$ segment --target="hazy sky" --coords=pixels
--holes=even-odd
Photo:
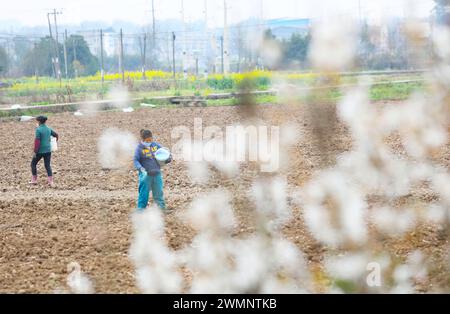
[[[83,21],[91,21],[96,20],[111,22],[117,19],[131,21],[138,24],[144,24],[150,21],[151,0],[35,0],[2,0],[2,5],[0,11],[0,20],[19,20],[22,24],[31,26],[40,25],[45,25],[47,21],[46,12],[53,8],[62,9],[63,11],[60,21],[66,24],[77,24]],[[263,18],[296,17],[313,17],[318,18],[337,17],[357,17],[359,13],[359,0],[227,0],[229,10],[228,15],[231,23],[253,16],[260,16],[259,2],[263,2]],[[433,6],[433,0],[360,0],[362,14],[372,19],[378,19],[391,16],[401,16],[405,14],[423,17],[428,15]],[[181,18],[181,0],[155,0],[156,19]],[[185,14],[186,20],[204,19],[205,0],[184,0]],[[223,0],[207,0],[208,8],[209,24],[215,26],[223,23]]]

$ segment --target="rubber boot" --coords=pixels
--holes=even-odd
[[[51,177],[48,177],[48,185],[51,187],[53,187],[54,183],[52,175]]]
[[[37,176],[32,176],[32,178],[30,182],[31,185],[37,185]]]

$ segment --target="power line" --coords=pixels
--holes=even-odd
[[[206,44],[210,41],[207,39],[189,38],[185,35],[190,34],[194,36],[203,35],[205,32],[204,28],[200,29],[186,29],[175,31],[176,34],[183,34],[182,39],[179,41],[183,46],[190,43],[204,43]],[[269,25],[265,22],[255,23],[248,23],[242,22],[238,24],[229,26],[226,28],[235,29],[242,31],[247,31],[255,28],[259,28],[267,26],[271,26],[282,25],[287,20],[281,20],[277,21],[270,21]],[[16,34],[0,33],[0,39],[19,38],[22,40],[38,40],[46,36],[39,34]],[[98,31],[83,30],[78,32],[85,38],[88,39],[98,38]],[[168,39],[160,37],[169,35],[174,31],[154,31],[154,39],[160,41],[164,41]],[[143,33],[128,33],[123,35],[123,39],[129,40],[132,39],[138,39],[142,37]],[[363,6],[359,0],[357,9],[362,18],[363,14]],[[343,16],[354,15],[354,10],[344,13],[334,15],[336,16]],[[211,32],[216,34],[218,36],[221,29],[217,27],[211,28]],[[309,19],[311,23],[323,20],[323,18],[311,17]],[[400,6],[398,3],[386,7],[387,9]],[[108,36],[115,36],[119,37],[120,35],[116,33],[109,33]],[[205,7],[205,19],[207,19],[207,7]],[[57,31],[54,35],[60,35]],[[421,3],[425,3],[425,0],[422,0]],[[369,13],[364,13],[364,15],[370,14],[370,10]],[[48,14],[54,14],[55,10],[54,12]],[[51,27],[48,29],[51,31]],[[51,33],[50,37],[52,37]]]
[[[251,24],[241,23],[234,25],[228,26],[228,29],[240,29],[242,30],[254,28],[260,28],[264,26],[268,26],[281,25],[287,21],[285,20],[280,20],[278,21],[272,21],[268,24],[269,23],[259,23]],[[35,38],[37,39],[45,37],[45,35],[39,34],[16,34],[0,33],[0,35],[7,36],[15,36],[25,38]],[[195,34],[204,33],[204,30],[198,29],[196,30],[174,30],[178,34],[190,33]],[[144,33],[126,33],[128,34],[123,34],[124,38],[136,38],[140,37]],[[311,22],[316,21],[322,21],[327,19],[316,17],[310,17],[312,18],[296,19],[286,19],[289,20],[310,20]],[[77,31],[77,33],[81,33],[83,37],[88,38],[97,37],[97,34],[83,34],[91,31],[81,30],[83,31]],[[170,31],[165,31],[155,32],[155,35],[169,35],[174,31]],[[347,13],[337,14],[330,17],[336,17],[354,15],[354,13]],[[219,32],[222,28],[216,27],[210,30]],[[117,37],[120,34],[115,33]]]

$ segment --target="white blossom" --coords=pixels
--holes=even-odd
[[[257,209],[268,221],[267,227],[272,228],[278,228],[287,222],[291,216],[291,212],[287,204],[287,179],[280,177],[256,181],[253,185],[251,190],[251,194]]]
[[[340,71],[345,69],[352,65],[355,53],[356,45],[356,36],[355,27],[346,21],[340,21],[336,20],[319,24],[314,26],[312,32],[312,40],[309,54],[309,58],[314,66],[320,70],[329,71]]]
[[[99,161],[103,168],[108,169],[116,169],[122,167],[128,166],[129,162],[132,158],[137,143],[136,139],[132,133],[114,128],[110,128],[103,132],[98,141],[98,155]]]
[[[415,227],[416,223],[416,217],[415,213],[411,210],[405,209],[397,210],[392,208],[386,207],[379,208],[373,209],[371,214],[372,220],[377,228],[379,230],[389,235],[394,235],[398,236],[403,234]]]
[[[198,230],[203,230],[210,229],[211,231],[216,230],[230,230],[234,228],[236,223],[232,209],[230,205],[230,194],[224,190],[219,189],[207,194],[199,195],[192,203],[187,213],[187,218],[191,225]]]
[[[208,167],[208,164],[207,164],[203,162],[197,162],[193,161],[188,163],[188,166],[189,176],[194,183],[198,183],[203,184],[208,182],[210,175]]]
[[[321,174],[314,180],[305,187],[301,194],[301,198],[300,202],[303,207],[304,218],[307,226],[315,237],[320,241],[331,246],[336,246],[348,240],[352,242],[361,244],[365,242],[367,238],[367,228],[365,219],[367,208],[366,202],[357,187],[352,185],[344,176],[343,174],[336,171],[329,171]]]
[[[67,284],[72,292],[76,294],[90,294],[94,293],[94,286],[92,282],[86,274],[81,271],[81,266],[77,262],[73,262],[67,265],[67,269],[69,273],[67,277]]]
[[[432,204],[425,209],[425,212],[423,216],[425,221],[436,224],[445,224],[446,222],[450,223],[449,216],[450,218],[450,213],[448,209],[444,207],[437,204]]]
[[[368,264],[370,260],[366,253],[362,252],[363,253],[358,253],[345,255],[341,256],[332,256],[327,258],[324,264],[327,271],[333,278],[342,279],[340,280],[357,281],[363,279],[366,273],[366,269]]]
[[[433,38],[432,36],[434,50],[438,57],[442,59],[444,61],[448,63],[450,63],[450,29],[449,27],[439,26],[434,29],[433,34]]]
[[[396,267],[393,274],[393,278],[395,282],[394,286],[390,292],[398,294],[403,293],[414,293],[414,280],[424,280],[427,276],[427,270],[423,253],[419,251],[413,251],[409,256],[407,262]]]
[[[141,212],[134,213],[132,218],[134,230],[132,242],[130,248],[129,256],[136,268],[136,278],[137,284],[141,291],[148,294],[159,293],[176,293],[181,291],[181,287],[182,279],[177,270],[177,263],[175,254],[168,248],[164,240],[164,224],[161,212],[158,208],[153,207]]]

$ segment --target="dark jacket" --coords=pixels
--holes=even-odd
[[[159,143],[154,142],[148,147],[141,143],[136,148],[134,156],[134,165],[137,170],[141,170],[143,167],[147,171],[148,175],[153,176],[157,175],[161,172],[161,168],[158,162],[154,156],[155,152],[162,147]]]

